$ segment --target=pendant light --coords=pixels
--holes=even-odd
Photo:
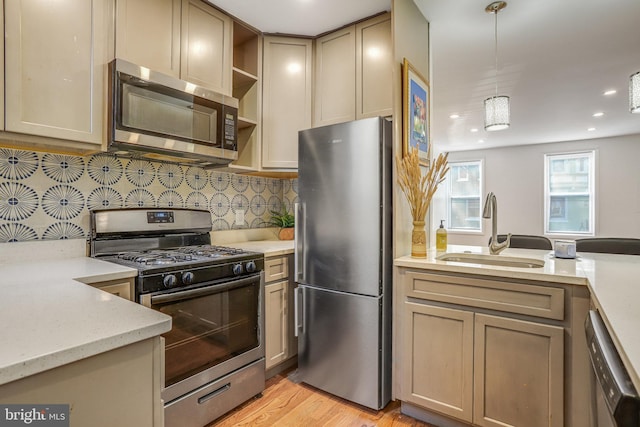
[[[640,71],[630,76],[629,88],[629,92],[630,112],[633,113],[640,114]]]
[[[495,41],[495,96],[488,98],[484,101],[485,111],[485,130],[490,131],[495,131],[507,129],[510,124],[510,100],[508,96],[498,96],[498,48],[497,25],[497,18],[498,12],[506,7],[507,3],[503,1],[498,1],[490,4],[484,9],[488,13],[493,13],[495,16],[495,25],[494,29]]]

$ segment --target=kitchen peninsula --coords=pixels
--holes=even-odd
[[[70,406],[70,417],[75,425],[109,426],[118,425],[163,426],[163,406],[160,398],[163,344],[159,335],[171,329],[170,317],[96,288],[102,283],[127,282],[136,274],[136,270],[82,256],[60,259],[15,262],[7,261],[13,256],[4,249],[20,252],[22,244],[3,244],[0,268],[3,278],[0,288],[0,320],[4,326],[0,330],[0,403],[5,404],[64,404]],[[54,252],[60,249],[58,242],[38,242]]]
[[[425,260],[403,256],[396,259],[394,330],[395,359],[394,388],[395,398],[403,401],[403,413],[438,424],[447,421],[491,425],[500,420],[512,425],[519,416],[540,416],[540,425],[569,426],[589,425],[591,399],[590,366],[583,324],[590,308],[596,308],[602,316],[622,360],[636,389],[640,388],[640,343],[637,338],[640,316],[636,306],[640,298],[640,289],[636,283],[640,273],[637,256],[579,253],[577,259],[556,259],[550,251],[519,249],[507,249],[498,257],[523,257],[544,261],[544,267],[520,268],[462,262],[446,262],[435,259],[442,254],[430,250]],[[447,253],[488,254],[488,247],[450,246]],[[524,413],[517,414],[514,408],[521,403]],[[439,372],[449,380],[440,382]]]

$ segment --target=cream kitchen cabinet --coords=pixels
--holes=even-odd
[[[139,65],[203,86],[226,95],[232,95],[232,29],[233,23],[231,18],[200,0],[117,0],[116,17],[116,56]]]
[[[531,283],[443,274],[401,269],[398,275],[400,287],[397,311],[401,317],[398,347],[400,362],[398,398],[407,404],[406,414],[417,416],[412,411],[416,408],[426,409],[426,421],[436,422],[442,416],[481,426],[579,426],[589,422],[580,407],[588,404],[588,386],[577,368],[585,364],[584,338],[570,333],[574,329],[582,334],[583,313],[588,307],[587,298],[578,291],[574,295],[572,287],[542,286]]]
[[[154,337],[71,363],[8,383],[0,386],[0,401],[4,404],[21,404],[40,405],[61,404],[70,405],[70,426],[111,427],[115,426],[164,427],[163,403],[160,395],[164,379],[164,343],[162,337]]]
[[[390,14],[386,13],[362,22],[346,27],[315,40],[315,73],[313,126],[321,126],[374,116],[389,116],[392,112],[392,70],[391,25]]]
[[[5,128],[7,132],[60,139],[58,149],[72,146],[80,150],[89,148],[98,149],[102,143],[106,101],[106,65],[113,55],[114,47],[114,31],[113,0],[78,0],[64,2],[4,1],[5,49],[5,87],[6,117]],[[62,140],[79,142],[83,144],[66,143]],[[49,145],[55,145],[57,141],[48,141]]]
[[[0,101],[5,100],[4,71],[4,43],[0,43]],[[0,29],[4,35],[4,1],[0,0]],[[4,129],[5,114],[4,113],[4,102],[0,102],[0,131]]]
[[[181,22],[182,0],[116,0],[116,57],[180,79]]]
[[[312,63],[312,41],[307,39],[287,37],[265,36],[263,44],[263,106],[262,129],[262,151],[261,164],[262,168],[295,171],[298,166],[298,131],[311,127]]]
[[[270,257],[265,259],[265,337],[266,369],[268,370],[297,355],[297,341],[294,336],[293,325],[293,300],[294,284],[291,279],[292,275],[290,271],[291,266],[291,255]]]
[[[101,290],[123,298],[131,301],[134,294],[134,279],[122,279],[120,280],[107,281],[95,283],[91,283],[91,286],[98,288]]]

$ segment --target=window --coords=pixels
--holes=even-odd
[[[482,220],[481,215],[482,175],[482,161],[470,161],[468,162],[449,162],[450,169],[448,179],[448,193],[447,198],[448,220],[447,228],[451,230],[468,231],[481,231]]]
[[[545,232],[552,234],[575,234],[594,235],[594,170],[595,156],[594,151],[580,153],[545,155]]]

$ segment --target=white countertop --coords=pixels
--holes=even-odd
[[[579,253],[575,260],[554,259],[552,251],[518,249],[508,248],[498,256],[514,256],[541,259],[545,261],[545,266],[541,268],[517,268],[439,261],[434,257],[442,255],[434,250],[429,250],[426,258],[413,258],[409,256],[400,257],[394,261],[394,265],[400,267],[419,268],[449,272],[462,272],[473,274],[588,286],[591,293],[592,301],[599,310],[608,328],[613,340],[635,386],[640,391],[640,340],[639,336],[640,326],[640,257],[631,255],[620,255],[585,253]],[[457,246],[449,245],[447,252],[489,253],[487,247]]]
[[[86,257],[74,258],[4,264],[0,266],[0,325],[0,385],[107,351],[162,334],[171,329],[171,317],[84,284],[135,277],[137,270]]]
[[[255,241],[249,241],[225,243],[225,246],[228,246],[243,249],[243,250],[260,252],[264,253],[266,257],[287,255],[288,254],[293,254],[294,250],[294,240],[257,240]]]

